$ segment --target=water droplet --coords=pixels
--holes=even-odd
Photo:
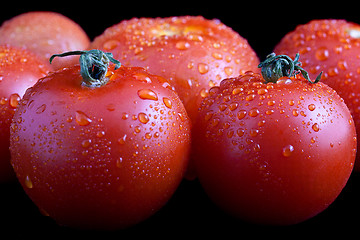
[[[260,113],[258,109],[256,108],[254,108],[249,111],[249,116],[254,117],[255,117]]]
[[[92,121],[84,112],[80,111],[76,111],[76,113],[75,118],[77,123],[81,126],[85,126],[89,125]]]
[[[290,157],[292,154],[294,150],[294,147],[293,146],[289,144],[290,145],[285,146],[282,150],[282,155],[285,157]]]
[[[103,45],[103,48],[108,51],[115,49],[118,45],[120,43],[116,40],[110,40],[106,41]]]
[[[152,100],[157,101],[158,99],[158,98],[157,94],[153,91],[149,89],[142,89],[137,92],[139,97],[142,99],[147,100]]]
[[[254,148],[253,148],[255,152],[259,152],[261,149],[260,145],[256,143],[254,146]]]
[[[316,132],[320,131],[319,130],[319,125],[316,123],[312,125],[312,129]]]
[[[207,64],[203,63],[199,63],[198,66],[198,71],[202,74],[204,74],[208,72],[209,70],[209,68]]]
[[[163,103],[164,103],[166,107],[171,109],[172,107],[172,103],[170,99],[164,97],[163,99]]]
[[[224,69],[225,73],[227,76],[231,76],[233,73],[233,68],[231,67],[225,67]]]
[[[221,53],[219,52],[213,52],[212,54],[212,58],[213,57],[218,60],[224,59],[223,58],[223,57]]]
[[[26,187],[30,189],[34,188],[33,187],[33,184],[29,176],[27,175],[26,175],[25,179],[25,183],[24,181]]]
[[[43,113],[46,109],[46,104],[43,104],[36,109],[36,113],[39,114]]]
[[[314,104],[310,104],[309,106],[308,104],[308,108],[310,111],[314,111],[316,107]]]
[[[110,111],[114,111],[115,109],[115,105],[113,104],[108,104],[106,107],[107,110]]]
[[[98,131],[96,135],[99,139],[100,138],[104,136],[105,136],[105,131]]]
[[[19,102],[21,99],[19,95],[15,93],[16,94],[11,94],[9,99],[9,103],[12,108],[16,108],[18,106]]]
[[[124,158],[120,157],[116,160],[116,167],[121,168],[122,166],[123,159]]]
[[[118,139],[118,143],[122,145],[125,144],[127,136],[125,133],[123,136]]]
[[[176,43],[175,47],[180,50],[185,50],[189,48],[190,46],[190,44],[188,42],[184,41],[180,41]]]
[[[299,111],[296,109],[295,108],[292,112],[293,116],[295,116],[295,117],[299,115]]]
[[[88,140],[83,140],[81,146],[82,144],[82,147],[86,148],[90,146],[91,142],[92,142],[91,139],[86,139]]]
[[[147,114],[141,112],[141,113],[138,114],[138,118],[141,123],[146,124],[148,121],[149,123],[149,116],[148,118]]]
[[[324,61],[328,59],[329,57],[329,52],[327,48],[325,47],[321,47],[317,49],[315,53],[316,60],[317,58],[320,61]]]
[[[151,83],[151,79],[150,79],[148,74],[139,72],[139,73],[134,74],[133,77],[137,79],[135,80],[138,80],[145,83]]]
[[[234,102],[236,103],[231,103],[229,106],[229,110],[234,111],[236,108],[237,110],[238,104],[239,103]]]
[[[258,95],[263,95],[267,93],[269,91],[267,90],[268,89],[262,88],[257,91]]]
[[[239,120],[243,119],[246,115],[247,114],[246,110],[240,110],[237,115],[237,116]]]

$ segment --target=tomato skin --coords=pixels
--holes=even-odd
[[[53,54],[75,50],[84,50],[88,48],[90,44],[90,40],[84,30],[76,23],[67,17],[55,12],[47,12],[35,11],[33,12],[23,13],[8,20],[3,23],[0,28],[0,44],[10,44],[17,47],[25,48],[39,55],[44,61],[48,61]],[[64,59],[56,59],[52,65],[53,70],[60,69],[67,66],[78,64],[79,58],[74,56]]]
[[[16,48],[5,45],[0,45],[0,126],[0,182],[14,180],[15,178],[10,162],[10,156],[9,147],[10,143],[9,139],[10,135],[10,125],[18,103],[28,87],[31,87],[40,78],[45,76],[50,69],[49,65],[47,63],[43,62],[34,54],[26,50]]]
[[[12,164],[19,180],[26,192],[36,205],[60,224],[76,228],[115,229],[128,227],[149,217],[165,204],[175,191],[183,176],[187,164],[190,145],[189,121],[184,108],[176,93],[168,88],[169,84],[162,78],[148,74],[143,68],[129,68],[123,67],[108,72],[109,82],[104,86],[92,89],[81,85],[82,78],[79,73],[79,65],[65,70],[56,72],[43,79],[26,93],[15,115],[11,128],[11,142]]]
[[[311,84],[302,78],[282,78],[276,83],[266,83],[258,74],[248,73],[237,78],[226,79],[217,87],[211,88],[209,97],[205,98],[201,106],[197,123],[193,129],[194,145],[193,155],[199,180],[210,198],[218,205],[231,214],[247,221],[263,224],[282,225],[295,224],[306,220],[327,208],[337,197],[345,185],[352,171],[356,152],[356,136],[354,123],[348,109],[336,92],[323,83]]]
[[[211,87],[219,84],[220,80],[229,77],[236,76],[249,70],[257,71],[258,59],[255,52],[244,38],[218,20],[208,20],[202,17],[184,16],[182,17],[156,18],[135,18],[127,21],[123,21],[109,28],[92,42],[91,48],[98,49],[113,53],[115,58],[119,59],[124,66],[139,66],[147,68],[150,72],[170,80],[183,103],[192,121],[196,119],[197,111],[203,97],[207,95],[208,91]]]
[[[321,20],[315,20],[303,25],[299,25],[294,31],[287,33],[277,45],[274,50],[277,54],[285,54],[293,57],[296,53],[300,52],[304,68],[308,68],[310,77],[314,77],[323,70],[322,82],[328,85],[335,90],[343,98],[351,113],[357,129],[357,135],[360,135],[360,103],[358,100],[360,96],[360,71],[359,67],[360,41],[359,37],[360,25],[342,20],[325,19]],[[354,167],[355,171],[360,171],[360,160],[356,162]],[[359,153],[356,159],[360,158]],[[358,141],[358,143],[358,149],[360,146]]]

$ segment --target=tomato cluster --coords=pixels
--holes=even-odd
[[[218,20],[208,20],[202,17],[140,18],[123,21],[109,28],[91,42],[80,26],[60,14],[49,12],[30,12],[6,21],[0,28],[0,139],[1,143],[0,178],[2,182],[18,179],[27,194],[43,214],[50,216],[60,225],[89,229],[122,229],[136,224],[150,217],[168,202],[184,177],[190,180],[197,178],[209,197],[220,208],[240,219],[258,224],[281,225],[295,224],[306,220],[325,210],[338,196],[348,181],[354,166],[358,170],[356,129],[360,129],[358,78],[360,72],[356,62],[360,56],[359,26],[342,20],[320,20],[301,26],[284,37],[272,53],[261,63],[246,39]]]

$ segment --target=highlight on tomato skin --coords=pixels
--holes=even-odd
[[[299,75],[291,77],[282,77],[276,83],[266,82],[259,74],[248,72],[238,77],[223,80],[219,86],[209,89],[209,96],[204,99],[199,110],[199,116],[192,134],[195,148],[192,152],[199,181],[212,201],[225,211],[239,218],[253,223],[271,225],[287,225],[299,223],[311,218],[326,209],[337,197],[345,186],[352,171],[355,159],[357,142],[354,122],[347,106],[335,91],[321,82],[313,84]]]
[[[190,147],[190,121],[180,100],[164,78],[150,74],[143,68],[121,66],[117,69],[112,64],[102,76],[108,83],[92,86],[85,84],[79,66],[70,67],[53,73],[42,79],[27,91],[16,112],[11,127],[11,146],[12,164],[19,180],[25,191],[36,205],[59,224],[75,228],[115,230],[132,226],[148,218],[165,205],[177,188],[183,178],[187,164]],[[98,54],[97,50],[90,53]]]

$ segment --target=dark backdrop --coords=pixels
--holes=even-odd
[[[352,174],[348,184],[338,198],[327,210],[315,217],[303,223],[294,226],[282,227],[272,227],[251,225],[236,219],[224,213],[211,203],[197,181],[184,181],[168,204],[155,215],[141,224],[126,230],[108,233],[88,231],[80,231],[57,226],[52,220],[41,215],[24,193],[18,183],[0,184],[1,193],[0,200],[0,239],[6,239],[12,237],[9,233],[26,237],[41,236],[50,239],[55,236],[60,238],[69,237],[99,237],[103,235],[117,239],[123,236],[164,236],[180,239],[180,235],[187,237],[218,233],[223,234],[231,234],[235,238],[249,238],[254,236],[262,236],[272,233],[291,233],[290,238],[305,233],[322,235],[329,232],[336,231],[352,233],[352,229],[360,224],[358,216],[360,212],[359,202],[360,180],[360,174]],[[185,15],[201,15],[209,19],[217,18],[246,38],[262,61],[286,33],[292,30],[299,24],[303,24],[313,19],[328,18],[340,18],[355,22],[360,23],[360,15],[357,9],[357,5],[352,6],[346,2],[332,1],[322,3],[313,1],[299,3],[279,1],[223,1],[216,0],[199,2],[186,0],[177,0],[159,1],[149,0],[145,2],[129,1],[103,1],[71,2],[67,0],[53,2],[13,1],[0,8],[0,22],[24,12],[38,10],[55,11],[67,16],[82,26],[91,39],[100,34],[108,27],[125,19],[129,19],[133,17],[163,17]]]

